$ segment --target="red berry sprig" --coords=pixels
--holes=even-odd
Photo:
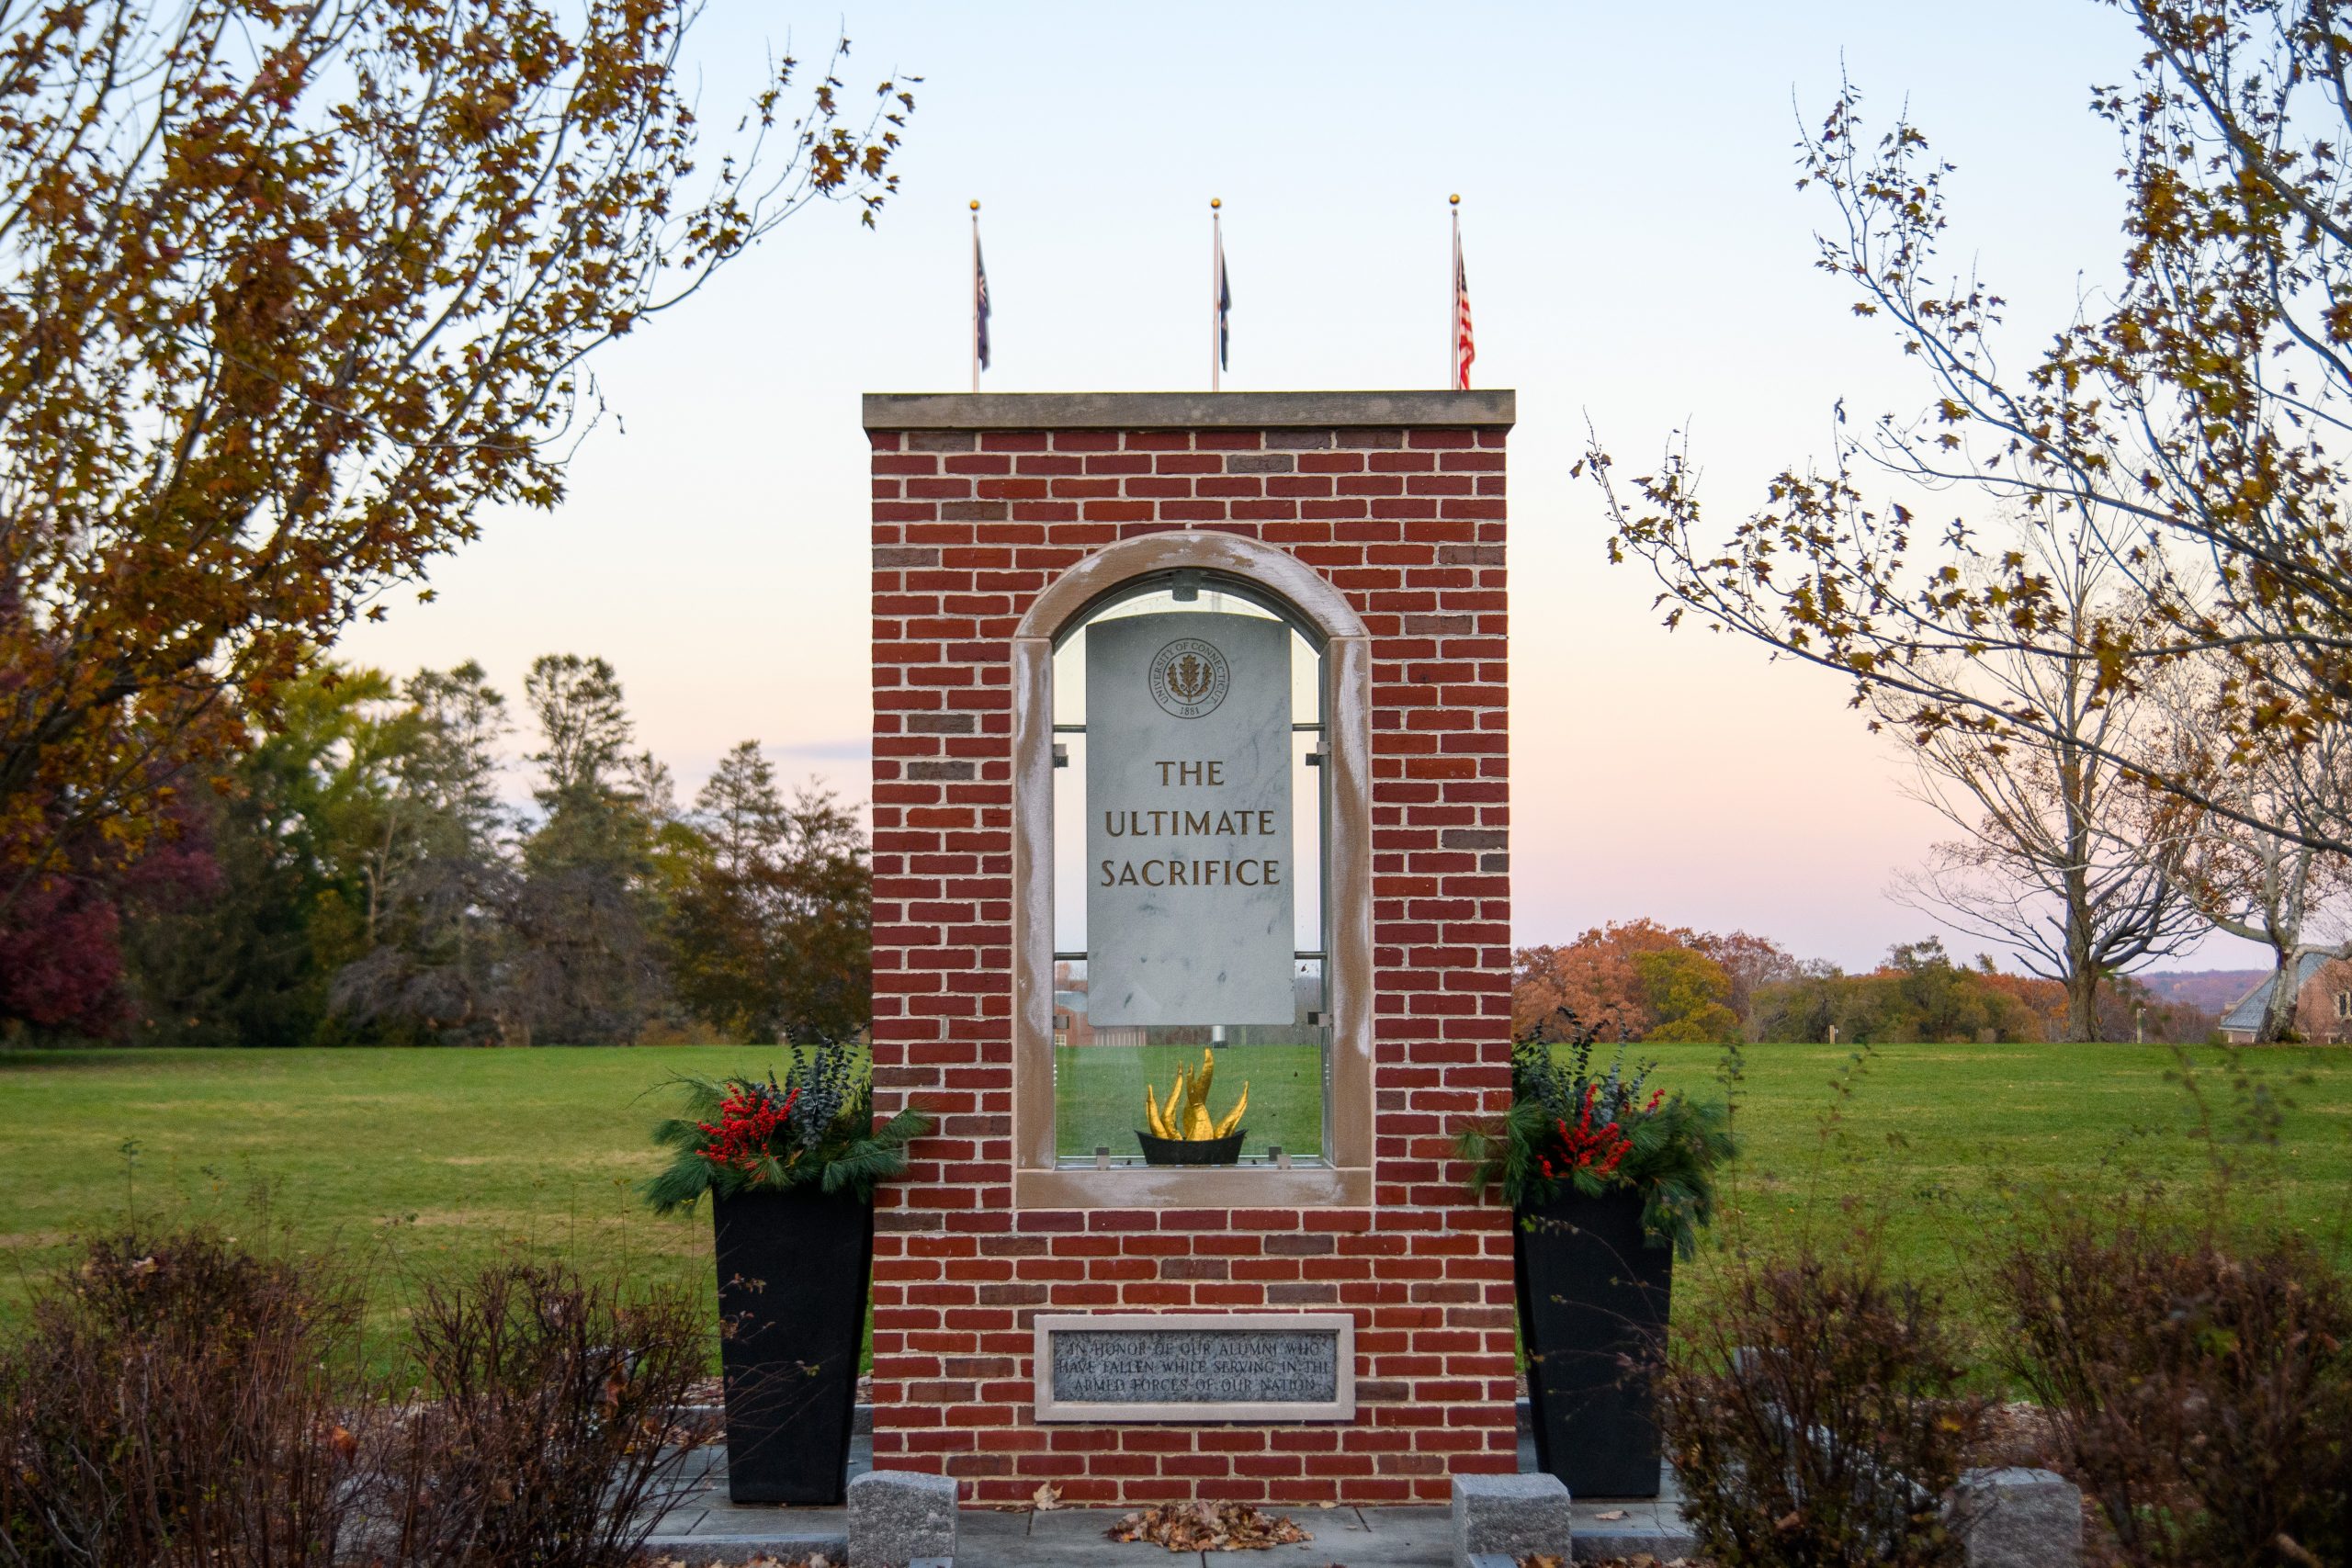
[[[741,1084],[721,1103],[718,1123],[698,1122],[697,1126],[711,1141],[698,1153],[713,1164],[740,1170],[755,1181],[759,1179],[760,1165],[777,1129],[786,1123],[801,1092],[797,1087],[778,1102],[763,1085]]]
[[[1593,1124],[1600,1088],[1597,1084],[1587,1088],[1581,1114],[1573,1128],[1564,1120],[1555,1122],[1560,1154],[1559,1165],[1548,1155],[1540,1161],[1545,1178],[1554,1179],[1587,1169],[1602,1178],[1612,1174],[1633,1145],[1633,1139],[1613,1118],[1597,1129]],[[1661,1090],[1644,1111],[1654,1111],[1664,1096]]]

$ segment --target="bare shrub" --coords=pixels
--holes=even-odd
[[[683,1291],[657,1290],[630,1297],[612,1281],[587,1280],[568,1267],[507,1258],[455,1283],[426,1283],[414,1319],[414,1350],[426,1383],[390,1447],[380,1549],[390,1562],[422,1565],[496,1564],[500,1568],[616,1568],[631,1561],[683,1491],[683,1461],[712,1434],[680,1415],[687,1389],[703,1373],[708,1341],[695,1301]]]
[[[2248,1567],[2352,1562],[2352,1289],[2308,1243],[2284,1232],[2241,1243],[2210,1230],[2183,1231],[2142,1215],[2058,1218],[2011,1251],[1997,1280],[2016,1329],[2007,1358],[2012,1373],[2046,1409],[2062,1463],[2099,1506],[2116,1559],[2135,1568]]]
[[[1961,1392],[1963,1364],[1933,1296],[1886,1281],[1869,1258],[1829,1257],[1807,1244],[1784,1260],[1730,1259],[1720,1303],[1682,1341],[1657,1382],[1661,1419],[1702,1554],[1724,1564],[1928,1568],[1960,1561],[1961,1543],[1946,1524],[1941,1502],[1984,1423],[1984,1403]]]
[[[0,1562],[27,1568],[202,1565],[206,1568],[304,1568],[334,1562],[346,1525],[361,1441],[344,1425],[356,1382],[360,1291],[333,1264],[261,1256],[207,1228],[157,1239],[125,1236],[97,1242],[34,1300],[27,1327],[0,1348]]]

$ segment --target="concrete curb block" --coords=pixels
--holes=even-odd
[[[910,1568],[913,1563],[955,1556],[957,1538],[957,1483],[947,1476],[908,1472],[875,1471],[851,1479],[847,1490],[849,1568]]]
[[[1511,1559],[1535,1552],[1568,1560],[1573,1552],[1573,1513],[1568,1489],[1555,1477],[1548,1474],[1480,1474],[1454,1476],[1452,1483],[1452,1517],[1454,1568],[1473,1568],[1476,1558],[1498,1555]]]

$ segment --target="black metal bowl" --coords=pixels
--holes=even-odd
[[[1148,1166],[1216,1166],[1236,1164],[1248,1129],[1244,1128],[1220,1138],[1202,1140],[1163,1139],[1138,1129],[1136,1133]]]

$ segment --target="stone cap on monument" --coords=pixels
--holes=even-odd
[[[1514,389],[1433,390],[1374,391],[970,393],[866,393],[863,398],[864,427],[869,430],[1022,430],[1361,427],[1510,427],[1517,418]]]

